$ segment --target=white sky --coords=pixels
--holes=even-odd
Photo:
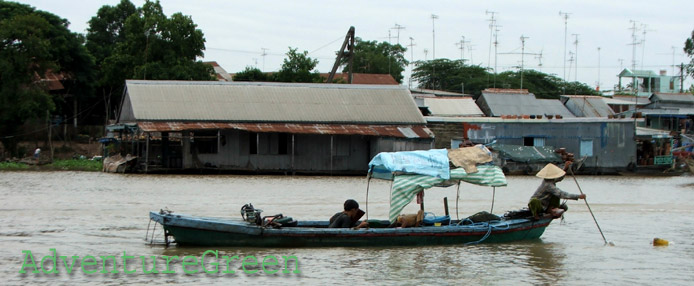
[[[636,68],[655,71],[666,70],[669,75],[673,74],[673,46],[675,64],[690,62],[682,50],[685,39],[689,37],[694,29],[691,14],[694,9],[694,0],[654,1],[630,0],[592,0],[570,1],[549,0],[459,1],[374,1],[364,0],[342,1],[257,1],[161,0],[166,15],[180,12],[191,17],[205,35],[206,41],[205,61],[216,61],[230,73],[239,72],[247,66],[256,66],[263,71],[275,71],[279,69],[289,47],[310,51],[309,56],[320,61],[317,69],[321,72],[329,72],[349,26],[355,26],[357,36],[365,40],[388,41],[389,30],[392,44],[397,42],[398,30],[394,29],[396,23],[406,28],[399,30],[399,42],[407,47],[406,59],[425,60],[424,48],[429,51],[425,59],[432,59],[435,50],[436,58],[460,59],[462,51],[455,45],[465,37],[464,58],[475,64],[494,67],[494,47],[490,48],[489,11],[494,11],[499,27],[497,65],[499,72],[519,68],[521,60],[521,35],[526,37],[524,64],[526,69],[536,69],[572,81],[576,79],[593,87],[600,81],[602,90],[611,90],[618,80],[616,75],[624,68],[630,68],[635,58]],[[86,34],[87,22],[102,5],[118,5],[118,0],[99,1],[69,0],[24,0],[19,1],[70,20],[70,30]],[[638,44],[634,55],[632,47],[632,20],[636,22]],[[559,11],[569,13],[565,63],[564,19]],[[141,7],[144,0],[131,0],[136,6]],[[574,43],[574,34],[578,34],[578,51]],[[261,48],[267,48],[267,55],[263,58]],[[438,16],[432,27],[432,13]],[[542,67],[537,56],[542,51]],[[411,36],[415,45],[409,49]],[[409,79],[409,68],[403,82]],[[685,84],[685,90],[691,84],[689,79]],[[569,52],[575,53],[573,63]]]

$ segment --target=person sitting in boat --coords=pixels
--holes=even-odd
[[[358,221],[364,213],[363,211],[359,209],[359,205],[354,199],[349,199],[344,202],[344,211],[337,213],[330,218],[329,223],[330,221],[329,228],[348,228],[353,227],[354,229],[358,229],[364,227],[368,227],[368,223],[364,221],[360,223]]]
[[[566,173],[566,172],[557,166],[549,162],[545,167],[536,174],[536,176],[544,179],[542,183],[530,199],[528,206],[534,218],[538,219],[546,214],[548,214],[554,217],[560,217],[567,208],[566,205],[560,205],[560,199],[568,199],[577,200],[586,198],[586,194],[571,194],[563,191],[556,186],[556,183],[562,181]],[[567,161],[565,165],[565,169],[570,167],[571,162]]]

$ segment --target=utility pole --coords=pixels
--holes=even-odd
[[[495,16],[498,13],[494,11],[490,11],[486,10],[485,13],[487,15],[491,15],[490,19],[488,21],[490,22],[489,25],[490,32],[489,45],[487,70],[491,69],[490,68],[491,62],[491,50],[492,46],[493,32],[495,28],[496,21]],[[489,76],[488,78],[487,85],[489,82]],[[496,69],[495,72],[496,74]]]
[[[680,65],[680,93],[682,93],[684,92],[683,88],[684,74],[684,66],[682,62]]]
[[[569,59],[567,60],[569,63],[569,72],[568,76],[570,79],[571,68],[572,70],[574,59],[574,55],[573,51],[569,51],[568,53],[569,55]]]
[[[599,92],[600,88],[600,72],[601,68],[600,63],[600,55],[601,47],[597,47],[598,55],[598,66],[597,79],[598,77],[597,84],[597,89]]]
[[[569,15],[572,13],[567,13],[559,11],[559,15],[563,17],[564,19],[565,24],[564,39],[564,51],[563,70],[563,78],[566,83],[566,64],[567,44],[567,37],[568,25],[568,21]]]
[[[524,60],[524,54],[525,40],[529,38],[522,35],[520,37],[522,45],[521,50],[522,48],[521,57],[521,74],[520,89],[522,89],[523,85],[523,78]]]
[[[495,25],[494,40],[494,51],[495,55],[494,60],[495,61],[494,68],[494,77],[493,86],[495,89],[497,71],[497,67],[498,49],[498,43],[499,45],[498,38],[498,32],[501,31],[497,28],[501,27],[499,25]]]
[[[574,45],[575,43],[575,54],[574,52],[575,58],[575,64],[576,62],[575,69],[575,81],[578,81],[577,77],[578,69],[578,58],[577,54],[579,40],[578,39],[579,34],[572,34],[575,38]]]
[[[391,66],[392,50],[389,49],[388,54],[388,63],[389,61],[388,68],[388,74],[391,74]],[[388,42],[389,46],[393,46],[391,44],[391,31],[389,28],[388,33]]]
[[[411,54],[410,64],[413,66],[414,66],[414,62],[413,52],[413,48],[416,44],[413,43],[414,38],[410,37],[409,36],[410,42],[411,43],[407,46],[410,48]],[[411,90],[412,78],[411,74],[410,73],[410,78],[408,84],[408,86]],[[413,70],[413,67],[412,66],[411,71]]]
[[[428,49],[423,49],[423,52],[425,56],[425,61],[428,61],[428,56],[427,58],[428,54]]]
[[[413,43],[414,39],[411,37],[409,37],[410,41],[410,44],[407,46],[409,47],[411,52],[411,56],[410,63],[413,64],[414,64],[413,49],[414,45],[415,46],[417,45]]]
[[[474,45],[469,44],[467,48],[470,55],[470,62],[473,63],[474,63],[473,57],[473,53],[472,53]]]
[[[464,62],[464,54],[465,44],[469,43],[469,41],[465,41],[465,36],[460,37],[462,38],[457,44],[456,42],[456,46],[458,46],[461,51],[461,57],[460,55],[461,61],[462,62]]]
[[[675,46],[671,46],[672,50],[672,75],[674,76],[676,74],[675,71],[675,56],[676,48]]]
[[[636,34],[638,30],[636,26],[637,21],[630,20],[630,23],[632,23],[632,27],[628,29],[632,30],[632,43],[628,45],[632,45],[632,73],[636,68],[636,60],[635,56],[636,50],[636,46],[640,43],[637,41],[637,37]]]
[[[643,37],[641,41],[642,45],[642,55],[641,68],[643,71],[644,67],[644,58],[645,50],[646,36],[647,32],[651,31],[655,31],[654,30],[650,30],[646,28],[649,27],[645,24],[641,24],[642,29]]]
[[[522,90],[523,81],[524,61],[524,56],[525,54],[534,55],[536,56],[541,54],[533,53],[525,53],[525,40],[530,38],[523,35],[520,37],[521,43],[521,53],[514,52],[502,53],[498,53],[503,55],[506,54],[511,54],[515,55],[520,54],[521,56],[521,63],[520,67],[521,79],[520,87]]]
[[[263,58],[263,70],[261,71],[265,72],[265,57],[267,54],[267,50],[269,49],[265,48],[261,48],[261,52],[262,51],[261,55]]]
[[[431,13],[432,25],[432,39],[433,39],[432,44],[433,48],[432,51],[432,82],[433,88],[431,89],[435,90],[436,89],[435,78],[435,58],[436,60],[435,53],[435,20],[439,18],[438,15],[432,14]]]
[[[405,27],[400,25],[396,23],[395,23],[394,27],[390,29],[392,29],[397,30],[397,44],[399,44],[399,38],[400,30],[404,30],[405,28]]]
[[[539,63],[538,62],[539,71],[542,71],[542,65],[543,67],[542,61],[543,55],[543,51],[541,50],[539,54],[534,57],[537,59],[538,59]]]

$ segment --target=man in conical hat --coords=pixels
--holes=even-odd
[[[538,188],[529,201],[528,206],[534,217],[538,218],[546,214],[550,214],[555,217],[560,217],[567,207],[560,208],[560,199],[573,199],[571,200],[585,199],[586,195],[584,194],[571,194],[563,191],[556,186],[556,183],[562,181],[566,173],[566,172],[557,166],[549,162],[545,167],[536,174],[536,176],[544,179],[542,183]],[[569,167],[571,162],[567,161],[565,165],[565,169]]]

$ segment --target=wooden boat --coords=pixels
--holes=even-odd
[[[497,243],[539,238],[552,220],[548,218],[535,221],[531,219],[507,219],[485,223],[476,223],[464,225],[454,221],[449,226],[430,226],[407,228],[372,228],[355,230],[351,229],[328,228],[328,221],[299,221],[297,226],[277,228],[259,226],[240,220],[217,218],[198,217],[172,213],[162,214],[151,211],[150,218],[164,226],[167,235],[173,236],[177,245],[264,247],[316,247],[395,246],[452,245],[461,245],[481,242],[488,243]],[[388,221],[384,220],[382,225],[388,225]]]
[[[317,247],[380,246],[460,245],[477,243],[506,242],[539,238],[553,218],[534,219],[526,215],[515,215],[495,216],[485,221],[451,220],[446,217],[444,223],[408,228],[391,227],[402,210],[418,193],[435,186],[452,186],[458,184],[458,194],[461,182],[493,187],[506,186],[506,179],[501,168],[494,165],[477,165],[477,171],[468,173],[462,168],[449,168],[448,149],[435,150],[379,153],[369,164],[366,211],[369,228],[363,229],[339,228],[328,228],[328,221],[299,221],[291,226],[282,226],[260,218],[259,212],[244,216],[242,211],[242,219],[199,217],[162,211],[158,212],[150,212],[150,219],[163,226],[165,239],[168,246],[170,235],[180,245],[229,246],[254,247]],[[392,180],[389,220],[368,220],[368,183],[373,178]]]

